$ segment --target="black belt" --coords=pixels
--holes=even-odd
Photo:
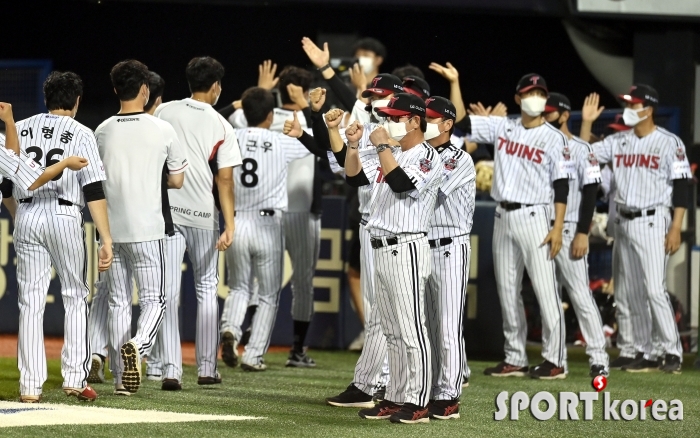
[[[435,248],[451,244],[454,240],[451,238],[443,238],[439,239],[431,240],[428,241],[430,248]]]
[[[274,216],[275,214],[275,210],[265,209],[264,210],[260,210],[259,213],[260,216]],[[234,215],[235,217],[237,212],[235,210]]]
[[[360,222],[361,225],[366,226],[368,222],[367,220],[363,219],[361,219]]]
[[[71,206],[75,205],[71,202],[63,199],[58,198],[58,204],[60,205],[67,206]],[[19,200],[19,203],[23,204],[26,203],[32,203],[33,201],[33,197],[28,197],[30,198],[24,198]]]
[[[371,238],[370,242],[373,249],[376,249],[388,246],[386,247],[396,245],[399,243],[397,237],[388,237],[383,240],[381,239],[383,238]],[[420,233],[424,236],[428,235],[426,234],[428,233]],[[386,244],[383,242],[386,241]]]
[[[522,204],[518,203],[500,202],[499,204],[501,208],[502,208],[507,211],[511,211],[516,210],[521,208],[534,206],[534,204]]]
[[[570,224],[575,224],[578,222],[570,221],[564,221],[565,224],[569,223]],[[554,227],[555,222],[553,219],[550,223],[552,227],[553,225]]]
[[[651,216],[655,214],[656,210],[657,209],[648,209],[650,210],[642,211],[630,212],[626,212],[622,210],[618,210],[618,214],[622,217],[626,219],[631,220],[644,216]]]

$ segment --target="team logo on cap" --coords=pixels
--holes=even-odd
[[[423,158],[419,160],[419,166],[421,171],[425,173],[428,173],[432,168],[432,164],[430,160],[426,158]]]
[[[378,83],[381,79],[381,77],[374,77],[372,81],[372,88],[376,88]]]
[[[433,102],[434,100],[435,102],[435,98],[429,98],[425,100],[426,106]]]
[[[394,102],[398,100],[398,97],[392,97],[390,100],[389,104],[388,102],[388,107],[392,107],[393,109],[394,103]]]
[[[457,166],[457,160],[453,158],[449,158],[444,162],[444,166],[446,170],[450,171],[454,170]]]
[[[532,76],[532,77],[528,79],[534,84],[532,85],[536,85],[540,79],[540,77],[538,76]]]

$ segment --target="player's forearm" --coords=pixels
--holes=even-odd
[[[553,228],[561,230],[563,229],[566,210],[566,203],[554,203],[555,211],[555,217],[554,224]]]
[[[13,119],[5,123],[6,125],[6,132],[5,147],[13,151],[18,155],[20,154],[19,141],[16,126]]]
[[[13,220],[14,220],[17,207],[17,202],[13,197],[9,197],[7,198],[3,198],[3,204],[7,210]]]
[[[687,208],[681,207],[675,207],[673,211],[673,220],[671,226],[671,230],[680,232],[682,227],[683,219]]]
[[[37,179],[29,188],[30,191],[35,190],[44,185],[51,180],[57,176],[66,169],[68,164],[67,159],[65,159],[57,163],[46,168],[42,174]]]
[[[461,93],[461,88],[458,80],[450,82],[450,99],[454,105],[456,110],[456,120],[461,120],[468,115],[467,114]]]
[[[182,173],[174,174],[168,174],[167,179],[167,184],[169,189],[179,189],[183,186],[184,182],[185,174],[183,171]]]
[[[102,199],[89,202],[87,204],[92,218],[100,237],[100,240],[103,245],[112,245],[112,238],[110,230],[107,208],[107,204],[106,199]]]
[[[217,182],[220,206],[226,229],[235,230],[234,213],[235,209],[234,194],[234,182],[232,178],[224,178],[218,177]]]
[[[388,175],[392,171],[398,167],[398,164],[392,153],[390,148],[387,148],[383,151],[378,153],[378,155],[383,174],[384,175]]]
[[[329,137],[331,146],[331,150],[336,153],[339,153],[343,148],[344,143],[337,127],[332,128],[328,128]]]
[[[581,124],[580,133],[579,132],[579,137],[586,142],[590,142],[591,138],[592,128],[593,121],[589,121],[583,120]]]
[[[346,153],[345,164],[346,175],[350,177],[356,176],[363,170],[361,161],[358,149],[348,148]]]

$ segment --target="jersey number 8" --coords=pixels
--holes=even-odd
[[[62,160],[61,158],[55,159],[54,157],[62,155],[64,152],[64,150],[59,148],[55,148],[48,151],[46,155],[46,161],[43,167],[48,167],[57,163]],[[42,167],[43,150],[37,146],[31,146],[26,149],[27,154],[34,153],[33,160]],[[53,181],[57,181],[63,176],[63,171],[51,180]]]
[[[256,160],[249,158],[245,158],[242,162],[241,183],[244,187],[251,188],[257,186],[259,180],[257,174],[255,173],[258,167],[258,164]]]

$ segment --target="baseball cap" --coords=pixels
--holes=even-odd
[[[430,87],[428,83],[423,79],[417,76],[413,75],[409,75],[403,78],[403,84],[404,92],[414,94],[423,99],[427,99],[430,95]]]
[[[456,119],[456,109],[452,102],[444,97],[434,96],[425,100],[426,108],[426,117],[436,118],[441,117],[454,120]]]
[[[425,102],[419,97],[413,94],[407,93],[397,93],[391,98],[387,107],[378,108],[375,110],[378,115],[386,117],[399,116],[418,115],[422,117],[426,116],[426,111]]]
[[[548,93],[546,82],[543,77],[535,73],[531,73],[523,76],[518,82],[516,89],[516,93],[520,94],[528,91],[535,88],[539,88],[545,91],[545,93]]]
[[[545,113],[559,112],[561,113],[565,111],[571,111],[571,104],[568,98],[564,95],[560,93],[551,92],[548,97],[545,108]]]
[[[625,126],[622,116],[622,114],[617,114],[615,117],[614,122],[607,125],[606,128],[608,128],[614,132],[615,132],[625,131],[630,129],[632,128],[626,125]]]
[[[628,94],[619,95],[619,99],[625,102],[634,103],[642,103],[646,105],[656,106],[659,102],[658,92],[651,86],[644,84],[634,84],[631,88]]]
[[[362,92],[362,97],[366,98],[372,95],[387,96],[387,95],[399,92],[404,92],[404,89],[402,85],[402,81],[396,76],[386,73],[382,73],[373,78],[368,88]]]

